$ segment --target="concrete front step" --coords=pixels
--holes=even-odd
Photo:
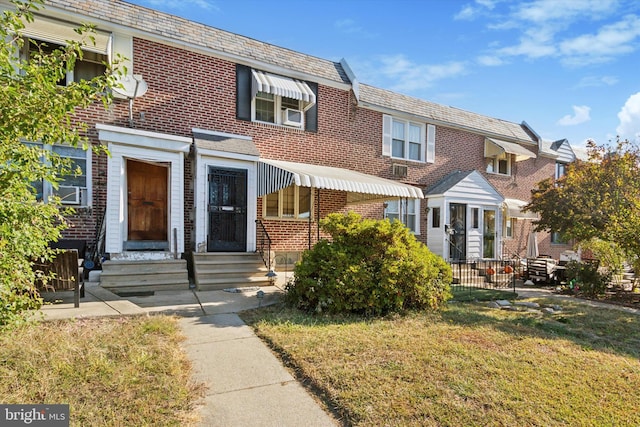
[[[197,290],[215,290],[233,287],[262,286],[267,286],[271,284],[268,277],[266,275],[268,271],[265,266],[259,254],[253,253],[193,253],[193,259],[194,275]]]
[[[201,291],[216,290],[221,290],[229,288],[237,288],[259,286],[271,286],[271,283],[268,277],[258,277],[257,276],[239,279],[237,278],[222,278],[206,279],[200,280],[197,286],[197,290]]]
[[[156,290],[174,290],[189,289],[189,281],[186,260],[180,259],[164,259],[162,260],[110,260],[103,263],[103,270],[100,276],[101,286],[108,289],[131,290],[137,289]]]

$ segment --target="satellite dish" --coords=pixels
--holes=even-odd
[[[133,99],[144,95],[148,89],[147,83],[143,80],[142,75],[133,74],[131,75],[119,76],[116,80],[117,86],[112,88],[115,97],[123,99]]]

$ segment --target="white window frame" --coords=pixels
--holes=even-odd
[[[284,124],[283,114],[286,109],[292,107],[283,106],[283,97],[278,95],[270,94],[263,92],[258,92],[255,97],[251,101],[251,117],[253,122],[272,124],[300,129],[305,129],[305,112],[302,105],[302,101],[292,98],[288,98],[284,101],[291,101],[297,103],[297,110],[300,111],[302,120],[299,125]],[[260,94],[266,94],[273,97],[274,111],[274,122],[262,121],[256,119],[256,100]]]
[[[500,175],[505,176],[511,176],[512,168],[512,154],[504,152],[498,156],[492,157],[486,157],[486,172],[490,174]],[[499,164],[501,160],[505,160],[507,163],[507,169],[506,173],[501,173],[499,170]]]
[[[421,163],[433,163],[435,160],[435,126],[404,119],[387,115],[383,115],[383,146],[382,150],[383,156],[387,156],[392,158]],[[402,141],[403,152],[403,156],[398,156],[393,153],[394,141]],[[410,158],[410,149],[412,144],[418,144],[419,159]],[[418,127],[420,134],[417,141],[411,140],[411,131],[412,127]],[[401,126],[403,133],[402,139],[395,138],[394,129],[397,125]]]
[[[505,215],[504,217],[503,226],[503,237],[508,240],[510,240],[514,238],[514,234],[515,228],[517,225],[517,218],[511,217],[509,217]]]
[[[568,165],[565,163],[560,162],[556,162],[555,167],[555,178],[556,180],[560,178],[565,175],[566,175]]]
[[[73,147],[63,144],[57,144],[56,147],[66,147],[83,152],[85,156],[66,156],[57,154],[62,158],[85,160],[85,181],[84,186],[78,186],[74,185],[68,187],[79,187],[80,197],[79,203],[69,203],[64,200],[61,200],[62,204],[77,207],[90,207],[92,204],[92,151],[90,146],[86,151],[80,147]],[[51,183],[43,180],[42,187],[42,199],[46,204],[49,200],[49,198],[55,195],[56,191]],[[37,146],[46,151],[53,152],[54,145],[37,143],[28,143],[28,145]],[[65,180],[63,176],[58,183],[58,186],[65,186]],[[74,176],[73,178],[78,178]]]
[[[405,225],[413,234],[418,235],[420,234],[420,199],[397,199],[395,200],[390,200],[385,202],[384,207],[384,218],[392,220],[397,219]],[[413,219],[413,228],[408,225],[409,218]]]
[[[308,221],[310,216],[313,221],[314,201],[314,190],[308,187],[303,188],[309,188],[309,194],[310,200],[309,207],[309,216],[300,216],[300,189],[301,187],[293,185],[274,193],[267,194],[262,197],[262,217],[266,219],[295,220],[303,220]],[[294,188],[294,214],[291,216],[285,216],[283,212],[283,199],[285,191],[290,188]],[[276,216],[268,215],[267,208],[267,198],[272,195],[277,194],[278,198],[278,213]]]
[[[111,63],[109,56],[108,54],[95,52],[83,49],[83,58],[80,62],[79,58],[76,62],[76,68],[82,63],[90,63],[102,65],[103,61],[106,63]],[[29,60],[32,51],[37,48],[30,42],[30,38],[26,37],[24,39],[24,43],[20,51],[20,55],[23,60]],[[65,85],[68,86],[75,81],[75,68],[66,72],[65,81]],[[38,44],[45,44],[53,49],[63,48],[64,46],[59,44],[31,38],[34,41]],[[99,60],[87,59],[87,56],[92,56],[94,55],[100,56]],[[93,77],[99,76],[97,75]]]

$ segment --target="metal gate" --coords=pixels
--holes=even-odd
[[[247,171],[239,169],[210,167],[208,173],[209,200],[208,205],[208,228],[207,251],[212,252],[242,252],[246,251],[247,225]]]

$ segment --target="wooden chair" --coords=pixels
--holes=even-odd
[[[80,297],[84,297],[84,286],[82,260],[79,256],[77,249],[65,249],[60,251],[52,261],[46,262],[35,263],[33,268],[48,276],[53,273],[55,277],[46,281],[39,280],[35,283],[39,291],[61,291],[74,290],[74,306],[79,308],[79,301]]]

